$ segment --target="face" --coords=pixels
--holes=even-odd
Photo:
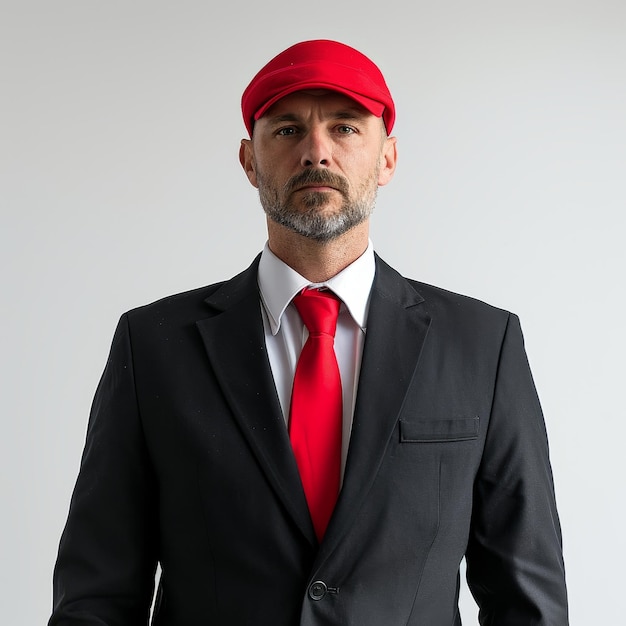
[[[396,151],[395,138],[387,138],[382,119],[371,114],[351,99],[335,92],[314,91],[291,94],[275,103],[261,119],[256,122],[252,140],[242,140],[240,160],[251,183],[259,189],[260,201],[269,219],[305,237],[322,242],[331,241],[367,219],[374,208],[378,186],[386,184],[392,177],[395,169]]]

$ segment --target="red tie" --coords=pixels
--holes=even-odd
[[[340,375],[334,350],[334,339],[340,302],[331,292],[307,289],[294,298],[294,303],[309,333],[309,337],[304,345],[296,367],[292,395],[289,425],[289,433],[317,538],[321,541],[333,511],[339,491],[340,477],[342,420],[342,396]]]

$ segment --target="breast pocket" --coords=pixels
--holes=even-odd
[[[479,434],[480,422],[479,416],[464,418],[408,421],[400,420],[400,443],[438,443],[467,441],[477,439]]]

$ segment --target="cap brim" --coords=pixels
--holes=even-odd
[[[276,94],[261,106],[254,114],[254,120],[257,121],[278,101],[288,95],[296,92],[317,89],[323,89],[343,94],[356,102],[376,117],[381,117],[386,107],[380,102],[336,85],[317,81],[296,84],[293,84]]]

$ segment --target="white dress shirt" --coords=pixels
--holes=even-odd
[[[360,367],[365,335],[370,293],[375,273],[375,262],[371,240],[367,249],[356,261],[324,283],[312,283],[298,273],[273,254],[268,245],[264,246],[259,265],[258,278],[267,352],[286,426],[289,418],[292,388],[296,365],[302,348],[308,337],[308,332],[292,302],[293,297],[309,285],[314,288],[325,287],[334,292],[342,301],[339,314],[335,339],[335,349],[342,383],[343,403],[342,455],[341,470],[343,478],[353,418]]]

